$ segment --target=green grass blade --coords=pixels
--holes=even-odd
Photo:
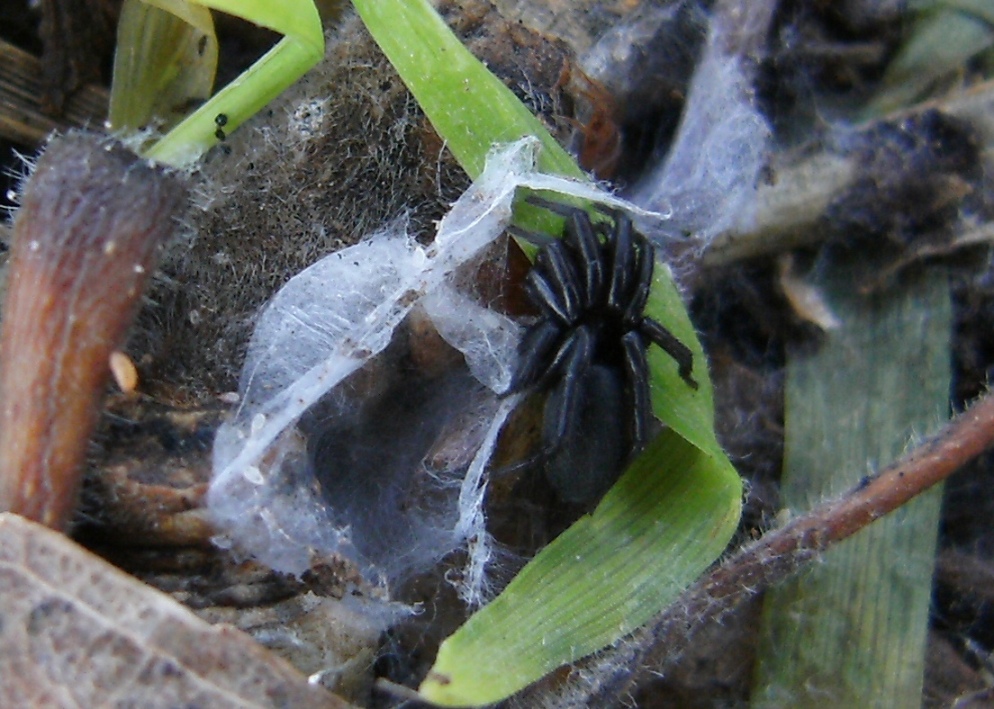
[[[715,438],[713,391],[707,368],[707,360],[678,290],[668,270],[662,267],[657,267],[652,288],[645,312],[647,316],[665,325],[678,339],[692,350],[694,358],[693,377],[699,386],[697,390],[690,388],[679,375],[676,361],[658,347],[650,347],[648,352],[651,380],[653,409],[657,418],[694,445],[717,460],[724,460],[726,456]]]
[[[671,427],[652,443],[604,498],[593,515],[584,517],[535,557],[499,597],[476,614],[442,645],[434,667],[420,690],[424,699],[446,705],[473,705],[499,701],[556,668],[605,647],[655,616],[721,553],[734,531],[740,513],[741,481],[714,439],[712,393],[704,355],[678,292],[667,269],[658,268],[646,313],[668,328],[695,352],[694,376],[701,386],[695,392],[680,378],[674,360],[654,346],[649,353],[654,412]],[[580,177],[583,173],[526,107],[464,47],[425,0],[353,0],[362,18],[455,157],[472,177],[479,175],[490,147],[531,134],[540,140],[539,168],[545,172]],[[535,229],[543,216],[518,210],[514,220],[519,226]]]
[[[245,72],[177,126],[146,152],[146,157],[172,165],[184,165],[193,162],[217,143],[215,118],[222,113],[226,118],[224,132],[232,131],[263,107],[317,63],[324,56],[324,39],[320,18],[312,0],[203,0],[199,4],[229,13],[284,34],[284,38]]]
[[[419,691],[426,700],[445,706],[473,706],[499,701],[556,668],[608,645],[647,622],[689,585],[723,550],[739,519],[740,478],[725,459],[714,459],[669,430],[660,435],[603,499],[593,514],[580,520],[554,541],[518,575],[498,598],[471,617],[464,626],[442,644],[435,664]]]
[[[394,66],[462,167],[474,179],[483,171],[486,154],[494,144],[512,142],[526,135],[537,136],[542,146],[538,159],[540,169],[545,172],[576,177],[585,177],[576,163],[511,91],[466,49],[426,0],[354,0],[353,3],[373,37]]]
[[[942,494],[941,485],[936,487],[826,552],[820,563],[766,594],[753,707],[815,706],[890,707],[920,706],[934,559]],[[864,298],[855,294],[850,282],[835,269],[824,285],[833,311],[844,324],[828,334],[823,346],[812,356],[792,356],[788,362],[783,497],[789,509],[802,511],[855,485],[872,466],[881,467],[900,455],[913,437],[932,434],[948,414],[952,313],[947,280],[940,268],[908,279],[888,292]]]
[[[196,0],[199,4],[246,20],[255,24],[272,30],[307,48],[310,54],[322,56],[324,49],[324,36],[320,18],[313,0]]]

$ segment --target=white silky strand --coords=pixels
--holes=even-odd
[[[646,217],[664,217],[632,206],[593,185],[535,172],[536,139],[525,138],[491,154],[485,170],[440,222],[434,243],[423,248],[407,234],[406,223],[400,219],[358,244],[325,257],[290,280],[264,307],[252,338],[239,389],[240,404],[231,420],[220,428],[214,445],[214,473],[207,504],[222,534],[219,542],[235,547],[279,571],[300,575],[309,568],[314,555],[339,554],[355,559],[362,540],[355,537],[358,526],[335,516],[335,500],[324,499],[314,483],[306,435],[297,428],[302,416],[385,349],[414,305],[420,303],[443,338],[464,355],[473,378],[488,388],[491,399],[506,391],[515,363],[522,327],[507,317],[481,306],[453,286],[453,274],[502,234],[511,219],[512,199],[520,186],[594,201]],[[459,591],[465,600],[476,605],[484,601],[485,570],[491,551],[483,511],[485,472],[502,426],[519,398],[511,397],[481,410],[492,416],[480,446],[463,475],[449,530],[430,526],[429,550],[416,549],[424,563],[433,563],[447,552],[469,543],[470,555]],[[383,443],[391,445],[390,422],[383,422]],[[391,480],[392,471],[384,471],[384,480]],[[378,569],[366,568],[375,578]]]

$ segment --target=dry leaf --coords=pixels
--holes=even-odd
[[[95,709],[106,706],[179,707],[350,707],[344,700],[308,683],[304,676],[239,631],[227,626],[209,626],[181,605],[117,569],[60,534],[11,513],[0,514],[0,707],[56,707]]]

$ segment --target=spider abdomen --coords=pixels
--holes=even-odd
[[[578,409],[560,442],[557,454],[550,457],[545,466],[545,476],[562,501],[572,504],[583,504],[601,497],[613,483],[629,453],[623,413],[625,405],[624,383],[619,379],[617,370],[599,365],[592,365],[579,383]],[[547,407],[557,408],[562,391],[554,390],[549,396]],[[556,435],[546,429],[545,435]]]

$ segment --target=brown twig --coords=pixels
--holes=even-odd
[[[14,227],[9,279],[0,334],[0,510],[12,511],[55,528],[63,527],[73,510],[87,445],[99,414],[101,398],[110,376],[109,357],[121,344],[132,321],[160,245],[172,231],[174,215],[181,203],[183,190],[179,181],[139,159],[131,152],[99,136],[76,133],[52,141],[25,187]]]
[[[810,512],[767,534],[732,557],[688,591],[685,598],[731,599],[744,592],[748,595],[778,582],[833,544],[852,535],[947,477],[994,444],[994,395],[988,394],[940,431],[874,477],[867,479],[840,499],[824,503]]]
[[[629,695],[632,686],[643,678],[640,668],[658,667],[663,660],[684,654],[706,623],[719,622],[742,603],[782,581],[819,557],[826,549],[870,524],[943,480],[994,444],[994,394],[987,394],[938,433],[871,478],[867,478],[840,498],[826,502],[733,554],[687,590],[650,625],[636,632],[632,638],[581,662],[566,686],[559,685],[556,690],[562,705],[607,706]],[[522,695],[530,699],[534,688]]]
[[[680,654],[688,647],[702,621],[719,620],[749,598],[782,581],[815,559],[830,546],[852,535],[946,478],[994,444],[994,394],[987,394],[936,434],[873,477],[866,479],[840,498],[824,503],[734,554],[688,589],[645,631],[647,642],[640,643],[642,650],[624,661],[626,677],[601,684],[600,693],[620,696],[635,678],[630,668],[644,665],[649,655],[657,650],[671,656]]]

